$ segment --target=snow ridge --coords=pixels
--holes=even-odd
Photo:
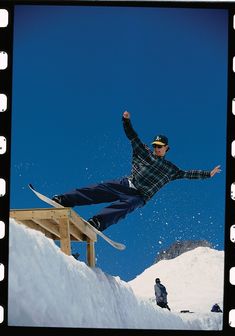
[[[166,260],[162,260],[147,269],[133,280],[129,282],[134,291],[137,295],[152,301],[154,298],[154,293],[153,288],[156,276],[160,278],[162,282],[167,288],[169,305],[173,311],[179,311],[187,309],[194,312],[209,313],[214,303],[218,303],[221,308],[223,308],[223,278],[224,252],[215,250],[207,247],[199,247],[191,251],[186,252],[174,259]]]
[[[147,299],[135,294],[131,285],[123,281],[118,277],[114,277],[103,272],[97,268],[90,269],[85,263],[76,260],[71,256],[64,255],[53,241],[47,238],[41,233],[30,229],[22,225],[17,224],[14,220],[10,220],[9,280],[8,323],[12,326],[74,327],[87,328],[160,329],[211,329],[216,330],[221,329],[222,314],[211,314],[201,316],[188,317],[161,309]]]

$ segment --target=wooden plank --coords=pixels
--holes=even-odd
[[[70,220],[82,233],[93,241],[97,241],[97,235],[93,230],[88,227],[80,216],[72,210],[70,208],[69,218]]]
[[[70,209],[69,208],[65,208],[63,209],[35,209],[31,210],[29,209],[15,210],[11,210],[10,213],[10,217],[16,219],[20,220],[23,219],[47,219],[52,218],[50,219],[57,218],[67,218],[70,211]]]
[[[38,225],[34,222],[30,220],[24,220],[18,221],[18,220],[16,221],[20,224],[22,224],[32,229],[35,229],[44,233],[45,230],[42,228],[38,227]]]
[[[86,236],[81,232],[80,228],[79,228],[75,225],[74,224],[69,217],[70,223],[70,228],[71,240],[78,241],[86,241]],[[59,223],[60,219],[58,218],[53,218],[54,223],[56,223],[59,227]]]
[[[76,214],[71,208],[58,208],[54,209],[29,209],[11,210],[10,213],[10,217],[15,219],[18,220],[25,220],[29,219],[30,220],[39,220],[50,219],[57,220],[57,222],[62,218],[67,219],[65,218],[69,218],[75,227],[80,231],[86,236],[95,241],[97,240],[97,236],[84,222],[81,217]]]
[[[84,221],[77,213],[70,208],[66,208],[60,209],[54,208],[56,209],[30,209],[10,210],[10,217],[23,224],[31,228],[41,232],[45,234],[46,236],[55,240],[60,239],[61,250],[68,255],[71,255],[71,245],[70,247],[71,240],[86,241],[87,245],[87,262],[89,266],[94,267],[95,265],[95,251],[94,244],[97,240],[97,235]]]
[[[95,267],[95,254],[94,241],[90,240],[92,239],[87,238],[87,264],[91,267]]]
[[[53,221],[48,219],[33,219],[33,223],[34,222],[39,225],[39,226],[43,228],[48,232],[52,233],[53,235],[54,236],[58,238],[56,239],[60,238],[60,235],[59,228],[56,222]]]
[[[29,220],[23,220],[19,221],[16,221],[20,224],[22,224],[28,227],[37,231],[41,232],[49,238],[54,239],[56,239],[56,237],[52,234],[49,232],[48,232],[43,228],[38,225],[33,221]]]
[[[70,237],[69,226],[69,221],[70,220],[61,218],[59,222],[60,239],[61,241],[61,249],[65,254],[70,255],[71,255]]]
[[[72,240],[79,241],[86,241],[86,236],[77,228],[70,222],[70,237],[71,235],[70,239]]]

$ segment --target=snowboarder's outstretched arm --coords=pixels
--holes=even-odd
[[[123,126],[125,133],[127,137],[131,142],[133,149],[134,152],[139,154],[140,156],[145,157],[149,155],[150,155],[150,152],[149,147],[142,143],[143,142],[139,139],[138,135],[133,128],[130,119],[130,113],[127,111],[125,111],[122,116]]]
[[[215,168],[210,171],[198,170],[194,170],[184,171],[179,169],[177,173],[175,174],[174,179],[188,178],[189,179],[203,179],[213,177],[216,173],[220,173],[221,171],[220,166],[216,166]]]
[[[123,119],[122,117],[123,123],[123,125],[125,133],[129,140],[131,140],[131,141],[138,137],[137,133],[134,130],[131,123],[130,118],[130,113],[126,111],[123,114]]]

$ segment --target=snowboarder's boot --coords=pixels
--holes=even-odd
[[[102,231],[101,229],[101,225],[99,221],[96,217],[93,217],[89,219],[88,222],[95,228],[100,231]]]
[[[52,200],[61,205],[65,207],[69,207],[69,206],[64,198],[64,196],[62,195],[54,195],[52,198]]]

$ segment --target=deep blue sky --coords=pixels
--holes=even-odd
[[[96,244],[97,265],[110,274],[118,275],[125,280],[130,280],[152,264],[158,251],[167,247],[178,239],[207,239],[218,249],[224,249],[225,163],[226,136],[227,72],[227,10],[196,9],[96,7],[16,6],[14,34],[12,140],[11,183],[11,208],[46,207],[27,188],[27,183],[33,183],[41,192],[50,196],[94,183],[129,175],[131,166],[131,146],[122,129],[121,117],[124,110],[130,111],[133,125],[142,140],[149,145],[156,134],[168,135],[171,149],[166,158],[184,170],[199,169],[210,170],[221,163],[222,173],[209,180],[179,180],[167,185],[143,208],[131,214],[124,220],[106,230],[105,233],[115,240],[124,242],[128,248],[120,253],[101,240]],[[75,208],[84,218],[89,218],[103,205]],[[83,259],[85,247],[75,244],[72,251],[79,250]]]

